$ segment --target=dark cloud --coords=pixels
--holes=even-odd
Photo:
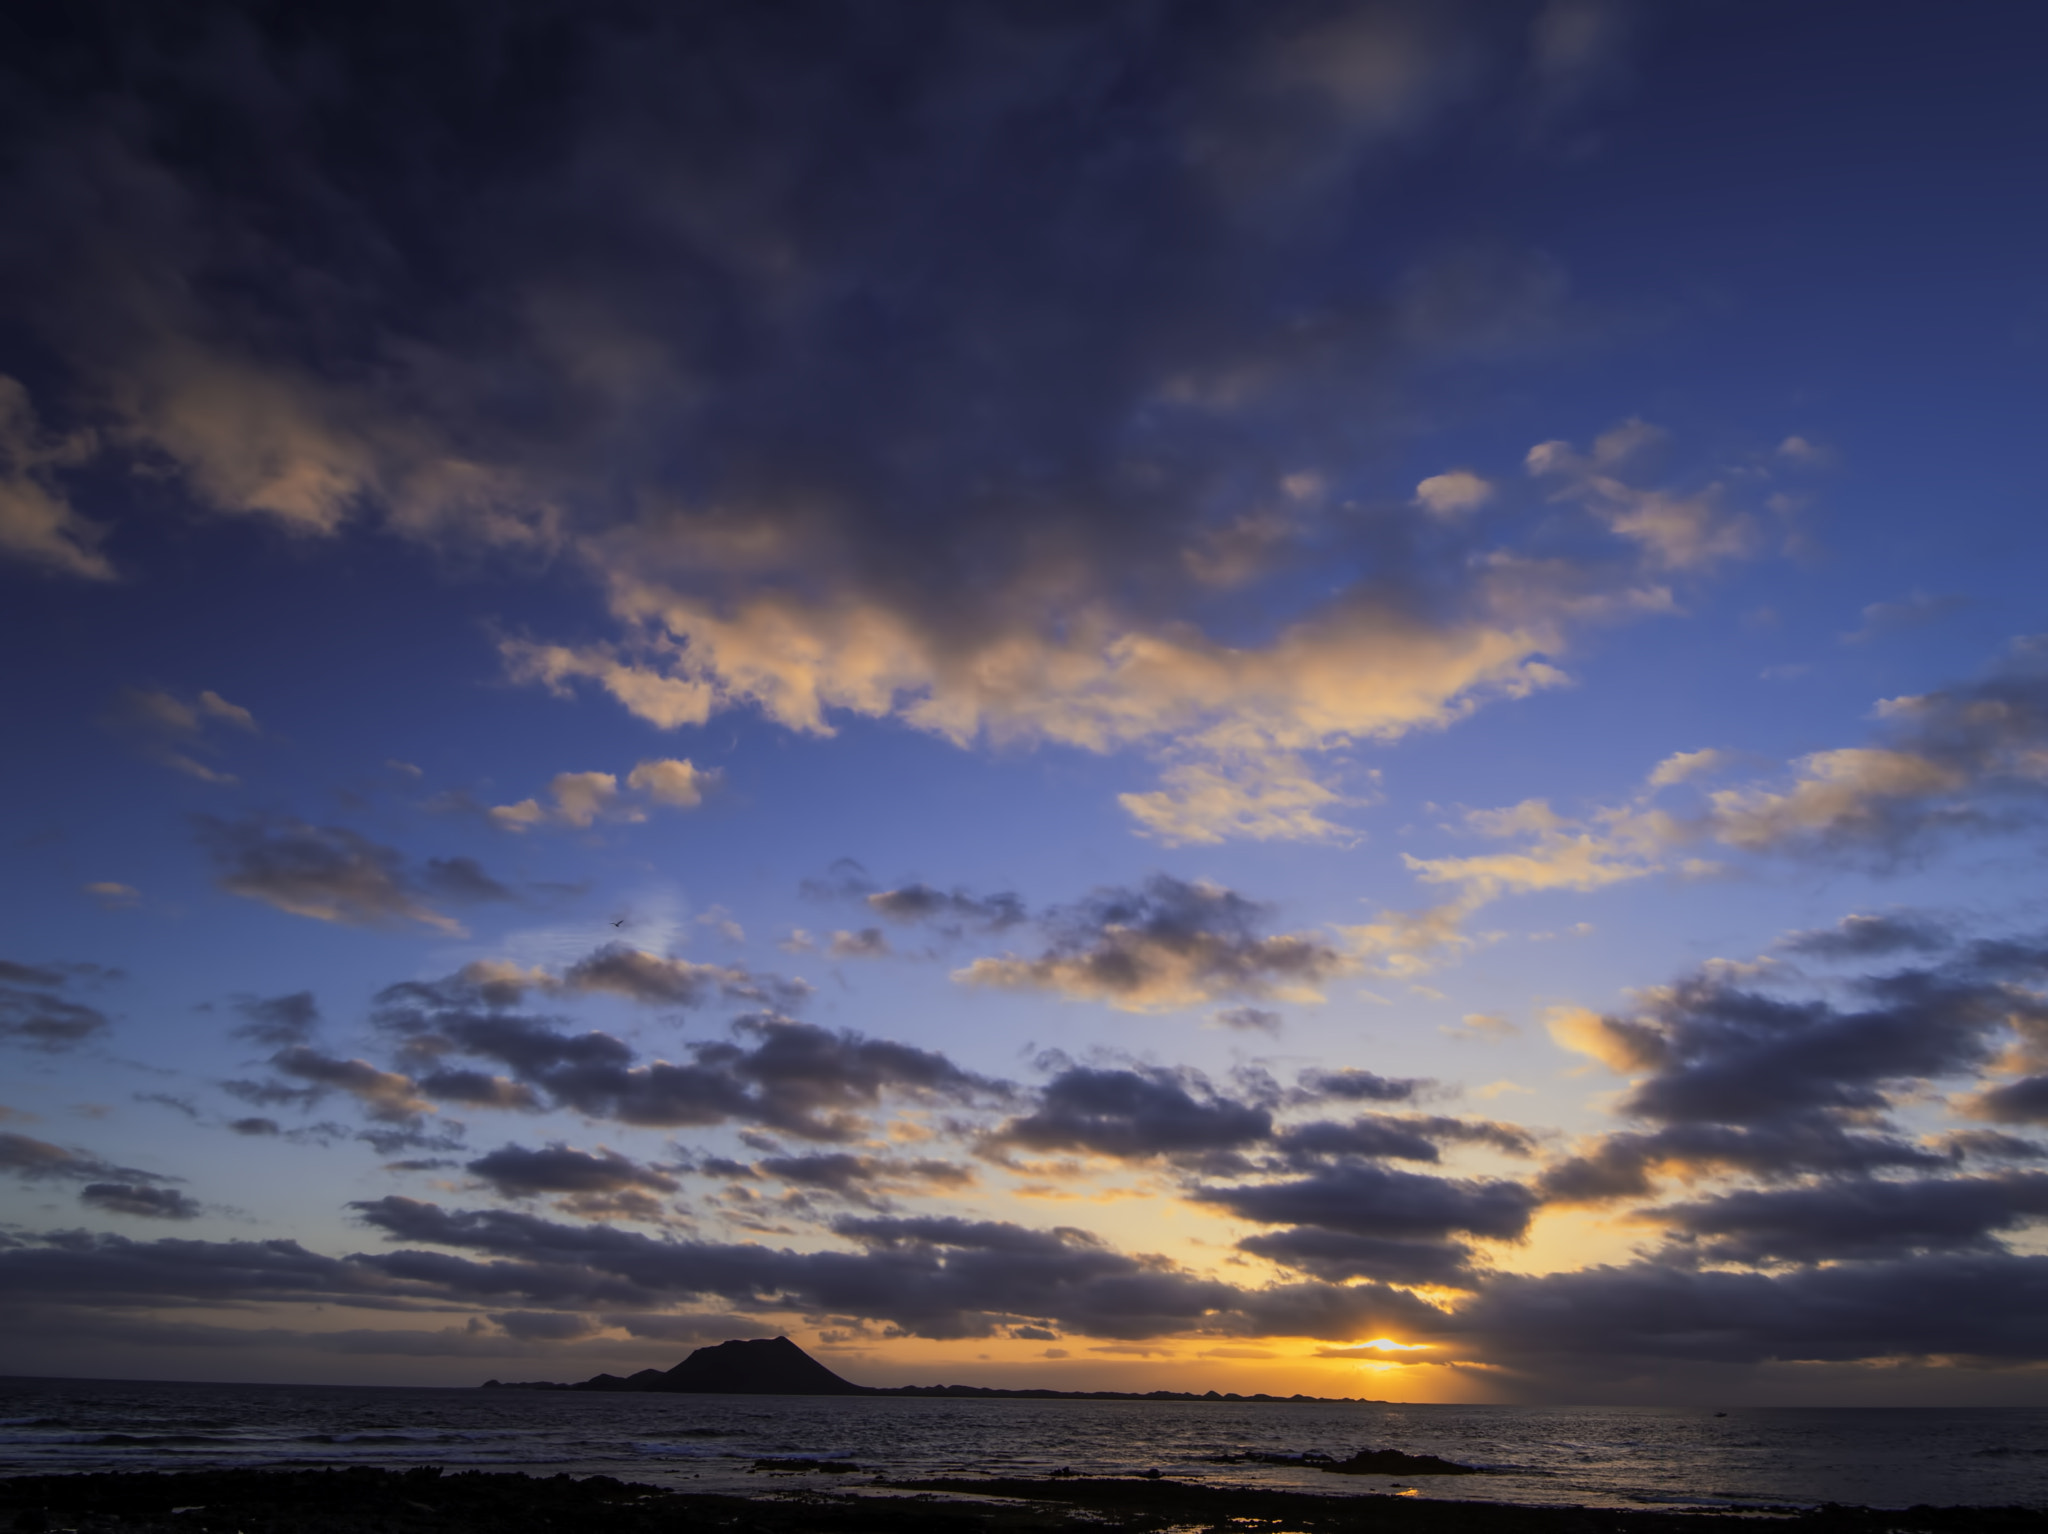
[[[507,644],[517,674],[561,691],[591,682],[668,727],[751,704],[796,729],[825,730],[833,710],[895,714],[954,741],[1053,738],[1091,749],[1185,735],[1230,716],[1257,739],[1216,741],[1221,757],[1392,734],[1533,682],[1571,608],[1503,563],[1475,582],[1469,530],[1340,510],[1332,493],[1381,461],[1374,440],[1397,374],[1554,334],[1566,309],[1548,263],[1517,252],[1444,252],[1393,205],[1383,160],[1435,164],[1433,125],[1480,89],[1511,102],[1528,86],[1525,8],[1372,4],[1025,7],[985,0],[945,8],[800,0],[783,8],[439,7],[399,33],[349,8],[218,7],[193,25],[69,10],[0,48],[17,149],[0,187],[4,223],[38,233],[0,249],[0,292],[74,423],[206,506],[320,534],[373,517],[410,536],[528,552],[576,547],[605,577],[619,630],[610,644]],[[1234,757],[1147,819],[1185,825],[1204,790],[1256,834],[1321,834],[1286,819],[1306,780],[1253,773],[1280,809],[1245,803]],[[1313,556],[1319,571],[1362,569],[1263,648],[1240,642],[1250,584],[1292,576]],[[104,577],[77,518],[52,550]],[[386,897],[362,915],[418,920]]]
[[[159,1181],[150,1174],[112,1165],[88,1153],[71,1151],[31,1137],[0,1131],[0,1170],[28,1179],[57,1178],[90,1179],[123,1179],[131,1181]]]
[[[891,956],[892,949],[884,933],[878,928],[871,927],[853,931],[834,931],[828,946],[828,953],[835,958],[877,958]]]
[[[1127,1009],[1148,1010],[1188,1006],[1219,996],[1275,994],[1314,997],[1317,984],[1348,969],[1350,962],[1334,944],[1315,934],[1262,935],[1269,909],[1223,887],[1157,875],[1141,889],[1110,889],[1046,918],[1050,945],[1038,958],[981,958],[958,974],[971,983],[1013,988],[1049,990],[1072,997],[1103,1000]]]
[[[1281,1014],[1267,1009],[1248,1007],[1220,1010],[1213,1019],[1223,1027],[1246,1032],[1256,1031],[1277,1034],[1281,1029],[1284,1020]]]
[[[791,1184],[820,1189],[844,1195],[852,1194],[865,1195],[876,1176],[877,1164],[873,1158],[840,1152],[766,1158],[755,1167],[759,1172]]]
[[[540,1108],[540,1100],[532,1088],[503,1076],[462,1068],[442,1068],[425,1073],[417,1079],[418,1090],[425,1096],[439,1101],[516,1111],[530,1111]]]
[[[756,974],[739,967],[700,963],[661,957],[617,942],[604,945],[570,966],[561,976],[561,985],[570,990],[610,992],[644,1004],[683,1007],[700,1007],[716,997],[782,1009],[797,1005],[810,994],[811,987],[800,980]]]
[[[1742,1189],[1715,1198],[1644,1209],[1641,1217],[1659,1221],[1701,1261],[1723,1264],[1807,1263],[1896,1258],[1922,1253],[2004,1250],[1997,1236],[2048,1217],[2048,1173],[2009,1173],[1996,1176],[1933,1178],[1899,1181],[1855,1178],[1790,1189]]]
[[[997,931],[1022,923],[1028,916],[1020,896],[1006,892],[983,897],[961,889],[942,891],[926,884],[912,883],[892,889],[871,891],[863,897],[871,908],[889,920],[905,923],[925,922]]]
[[[568,1341],[591,1335],[599,1328],[587,1315],[548,1311],[495,1312],[489,1318],[515,1339],[554,1342]]]
[[[1330,1282],[1364,1277],[1382,1283],[1475,1288],[1482,1279],[1465,1236],[1517,1241],[1525,1235],[1538,1197],[1520,1182],[1452,1178],[1395,1171],[1373,1163],[1386,1159],[1437,1162],[1440,1141],[1477,1141],[1526,1155],[1532,1148],[1525,1133],[1504,1125],[1420,1116],[1370,1115],[1350,1122],[1314,1122],[1287,1127],[1273,1138],[1280,1162],[1267,1164],[1261,1180],[1190,1186],[1183,1195],[1256,1223],[1291,1227],[1242,1238],[1239,1249]],[[1306,1176],[1275,1175],[1283,1166]]]
[[[491,1183],[498,1192],[509,1197],[527,1197],[549,1193],[604,1193],[633,1188],[673,1194],[680,1186],[674,1177],[602,1147],[595,1153],[583,1152],[555,1142],[538,1149],[508,1145],[466,1164],[469,1172]]]
[[[1954,939],[1949,930],[1925,916],[1914,914],[1895,914],[1871,916],[1853,914],[1842,919],[1835,928],[1794,933],[1777,945],[1786,952],[1819,958],[1852,960],[1885,957],[1899,953],[1935,953],[1949,946]]]
[[[116,694],[106,714],[106,723],[130,742],[142,755],[205,782],[232,786],[238,779],[211,764],[204,758],[218,757],[222,729],[259,734],[251,712],[207,690],[190,699],[162,690],[127,688]]]
[[[2048,1160],[2048,1144],[1992,1130],[1963,1130],[1948,1132],[1940,1137],[1939,1143],[1942,1148],[1963,1159],[1977,1161],[2006,1162]]]
[[[342,1059],[303,1045],[293,1045],[274,1054],[268,1063],[283,1075],[308,1082],[317,1093],[337,1089],[355,1098],[372,1119],[391,1124],[412,1124],[433,1110],[421,1097],[416,1083],[405,1074],[383,1070],[359,1058]]]
[[[1196,1154],[1240,1148],[1267,1140],[1273,1131],[1270,1109],[1219,1095],[1199,1073],[1186,1069],[1069,1067],[1045,1085],[1030,1113],[1009,1120],[989,1136],[990,1145],[1040,1151],[1081,1151],[1128,1159]]]
[[[28,1181],[64,1179],[86,1183],[78,1192],[82,1203],[111,1212],[157,1218],[188,1219],[202,1212],[199,1204],[164,1184],[178,1180],[110,1163],[87,1152],[76,1151],[18,1134],[0,1132],[0,1170]]]
[[[235,1030],[235,1034],[266,1045],[279,1046],[303,1043],[320,1023],[320,1014],[312,991],[301,991],[268,998],[248,996],[236,998],[233,1005],[248,1021]]]
[[[1028,912],[1021,898],[1009,892],[983,896],[958,887],[948,891],[916,881],[891,888],[882,888],[856,860],[839,858],[823,878],[806,878],[801,885],[802,893],[810,899],[861,902],[878,915],[894,923],[933,925],[956,937],[967,930],[999,931],[1026,921]]]
[[[1876,744],[1868,748],[1823,753],[1800,762],[1800,778],[1783,793],[1754,791],[1731,797],[1718,817],[1716,834],[1737,845],[1843,857],[1884,867],[1895,864],[1959,833],[1981,833],[2037,822],[2048,802],[2048,785],[2034,765],[2048,741],[2048,635],[2017,640],[1988,677],[1884,701]]]
[[[1313,1069],[1302,1072],[1298,1078],[1301,1089],[1310,1095],[1352,1101],[1392,1102],[1409,1100],[1432,1083],[1424,1079],[1389,1079],[1367,1070],[1345,1068],[1334,1070]]]
[[[18,1301],[39,1297],[62,1301],[132,1302],[143,1297],[174,1303],[367,1294],[382,1286],[373,1272],[355,1273],[348,1262],[313,1254],[291,1240],[216,1242],[170,1239],[143,1242],[116,1235],[64,1230],[0,1249],[0,1292]]]
[[[1277,1137],[1277,1146],[1290,1160],[1304,1164],[1324,1158],[1385,1158],[1432,1162],[1440,1160],[1440,1151],[1434,1139],[1396,1118],[1374,1115],[1347,1122],[1318,1121],[1289,1127]]]
[[[1477,1287],[1469,1249],[1460,1242],[1438,1239],[1403,1240],[1366,1236],[1318,1227],[1298,1227],[1247,1237],[1237,1243],[1240,1249],[1286,1268],[1334,1283],[1363,1277],[1385,1283],[1468,1289]]]
[[[1369,1286],[1279,1285],[1256,1291],[1190,1275],[1159,1259],[1121,1254],[1085,1232],[939,1217],[868,1217],[837,1220],[833,1229],[860,1249],[805,1252],[654,1237],[602,1226],[571,1226],[508,1210],[450,1211],[429,1203],[391,1197],[355,1206],[363,1218],[397,1240],[487,1253],[488,1264],[416,1251],[353,1260],[395,1280],[439,1282],[445,1292],[511,1292],[520,1281],[566,1296],[610,1285],[635,1289],[644,1302],[690,1296],[736,1305],[858,1318],[935,1338],[988,1336],[1019,1323],[1104,1337],[1138,1339],[1198,1328],[1224,1334],[1361,1335],[1360,1328],[1410,1330],[1439,1313],[1406,1295]],[[0,1283],[5,1281],[7,1254],[0,1251]]]
[[[684,1046],[688,1062],[641,1061],[628,1044],[600,1031],[570,1034],[553,1021],[493,1008],[477,987],[456,978],[437,983],[405,982],[379,993],[376,1018],[380,1028],[400,1038],[407,1056],[428,1066],[450,1055],[466,1055],[503,1065],[512,1084],[591,1117],[653,1127],[705,1126],[730,1122],[753,1124],[814,1140],[846,1140],[864,1131],[863,1115],[890,1097],[964,1104],[1005,1095],[1004,1085],[964,1071],[937,1053],[844,1031],[834,1032],[772,1015],[750,1015],[735,1021],[731,1040],[692,1041]],[[418,1087],[448,1086],[453,1100],[508,1099],[511,1091],[483,1073],[441,1066],[421,1074]]]
[[[1638,1370],[1647,1362],[1686,1360],[1742,1366],[1770,1360],[1829,1361],[1929,1358],[2005,1363],[2048,1359],[2048,1311],[2039,1302],[2048,1280],[2048,1258],[1958,1254],[1808,1267],[1774,1275],[1640,1263],[1537,1276],[1496,1276],[1441,1334],[1447,1351],[1566,1381]]]
[[[906,1161],[836,1152],[794,1156],[766,1157],[755,1165],[754,1171],[798,1187],[821,1190],[849,1198],[865,1200],[884,1190],[911,1188],[958,1188],[973,1182],[973,1174],[967,1168],[935,1158],[920,1158]]]
[[[0,959],[0,984],[50,988],[61,986],[67,978],[67,972],[63,967],[30,965]]]
[[[2023,1077],[1985,1090],[1970,1100],[1966,1106],[1976,1116],[1993,1122],[2048,1125],[2048,1074],[2038,1074]]]
[[[1309,1226],[1372,1238],[1440,1238],[1456,1233],[1514,1241],[1524,1236],[1538,1200],[1529,1189],[1510,1181],[1455,1179],[1417,1174],[1372,1165],[1340,1164],[1295,1179],[1234,1186],[1197,1186],[1187,1196],[1260,1224]]]
[[[48,1053],[68,1050],[106,1031],[110,1025],[106,1014],[95,1008],[53,993],[76,976],[111,977],[117,973],[89,965],[29,965],[0,960],[0,1040]]]
[[[1593,1203],[1652,1194],[1663,1176],[1724,1172],[1780,1180],[1806,1174],[1862,1174],[1894,1169],[1947,1170],[1954,1165],[1954,1155],[1925,1147],[1893,1134],[1856,1132],[1825,1122],[1755,1128],[1709,1124],[1674,1125],[1647,1132],[1617,1132],[1600,1137],[1591,1147],[1547,1166],[1536,1183],[1547,1202]]]
[[[293,914],[347,925],[380,926],[414,923],[453,933],[460,926],[425,902],[427,893],[473,898],[482,884],[498,887],[465,859],[429,862],[417,875],[406,868],[403,855],[342,826],[319,827],[288,818],[256,816],[230,821],[211,816],[194,817],[200,842],[214,860],[219,887]]]
[[[475,903],[515,899],[512,889],[487,874],[475,859],[463,856],[448,858],[429,858],[422,866],[419,876],[420,885],[430,893],[461,903]]]
[[[1917,591],[1902,599],[1871,603],[1862,609],[1863,622],[1857,630],[1841,635],[1845,643],[1860,644],[1881,637],[1920,628],[1945,618],[1969,606],[1970,598],[1957,594],[1929,594]]]
[[[197,1217],[202,1211],[201,1206],[183,1193],[171,1188],[126,1182],[94,1182],[82,1188],[79,1195],[82,1202],[106,1211],[142,1217],[183,1220]]]
[[[1660,1175],[1720,1169],[1782,1180],[1807,1172],[1828,1174],[1949,1165],[1953,1159],[1901,1137],[1887,1117],[1900,1095],[1921,1092],[1930,1081],[1976,1075],[1998,1059],[2015,1030],[2048,1038],[2048,1010],[2024,984],[2048,969],[2048,952],[2028,940],[1971,941],[1937,964],[1857,977],[1847,985],[1859,1005],[1771,989],[1771,972],[1712,967],[1651,991],[1643,1009],[1626,1016],[1573,1015],[1554,1025],[1561,1040],[1636,1078],[1619,1100],[1618,1111],[1651,1127],[1612,1134],[1544,1173],[1545,1195],[1567,1202],[1646,1194]]]

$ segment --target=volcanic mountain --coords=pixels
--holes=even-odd
[[[812,1395],[861,1395],[873,1392],[839,1377],[785,1336],[729,1341],[698,1349],[666,1372],[650,1368],[623,1378],[606,1373],[570,1388],[583,1390],[694,1393]]]
[[[867,1387],[848,1382],[824,1366],[785,1336],[727,1341],[697,1349],[671,1370],[644,1369],[624,1378],[606,1373],[579,1383],[485,1381],[484,1388],[499,1389],[634,1392],[1043,1399],[1226,1401],[1308,1401],[1321,1399],[1298,1394],[1291,1397],[1167,1391],[1065,1391],[1041,1388],[1013,1389],[958,1385]]]

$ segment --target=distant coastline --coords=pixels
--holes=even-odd
[[[877,1387],[854,1384],[833,1372],[784,1335],[773,1338],[735,1339],[698,1349],[667,1372],[649,1367],[626,1377],[603,1373],[581,1382],[487,1380],[479,1389],[616,1393],[770,1394],[785,1395],[1015,1399],[1062,1399],[1104,1401],[1172,1401],[1250,1403],[1388,1404],[1367,1398],[1177,1391],[1067,1391],[1043,1388],[1009,1388],[948,1384]]]

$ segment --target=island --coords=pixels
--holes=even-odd
[[[1003,1388],[947,1384],[876,1387],[854,1384],[833,1372],[784,1335],[771,1338],[733,1339],[698,1349],[667,1371],[650,1367],[625,1377],[604,1373],[574,1384],[546,1381],[505,1382],[488,1379],[481,1388],[519,1390],[838,1396],[902,1396],[959,1398],[1272,1402],[1386,1404],[1361,1398],[1339,1398],[1158,1390],[1147,1392],[1069,1391],[1041,1388]]]

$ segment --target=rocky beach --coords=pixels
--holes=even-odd
[[[541,1534],[572,1528],[609,1534],[662,1534],[699,1529],[754,1534],[1005,1534],[1009,1531],[1095,1531],[1104,1534],[1263,1530],[1310,1534],[1680,1534],[1684,1531],[1756,1529],[1758,1514],[1516,1506],[1388,1496],[1325,1496],[1194,1484],[1168,1477],[955,1478],[897,1482],[843,1471],[826,1490],[813,1483],[821,1465],[764,1467],[761,1492],[747,1497],[679,1492],[610,1478],[413,1470],[220,1471],[16,1477],[0,1481],[0,1525],[27,1534]],[[1829,1504],[1815,1509],[1774,1508],[1770,1523],[1788,1534],[1998,1534],[2042,1527],[2040,1511],[2021,1507],[1866,1509]]]

